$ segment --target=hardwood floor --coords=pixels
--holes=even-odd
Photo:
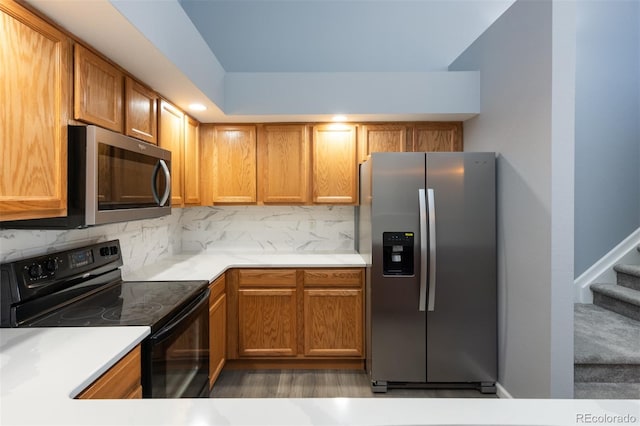
[[[444,398],[494,398],[497,396],[484,394],[474,389],[391,389],[385,394],[372,392],[366,372],[347,370],[223,370],[218,378],[210,395],[214,398],[312,398],[335,397],[391,397]]]

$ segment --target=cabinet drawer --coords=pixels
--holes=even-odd
[[[239,273],[239,287],[296,287],[296,269],[242,269],[238,271]]]
[[[93,383],[76,397],[79,399],[122,399],[131,398],[139,394],[138,389],[141,385],[141,357],[140,346],[137,346]]]
[[[352,287],[361,287],[363,280],[363,269],[311,269],[303,271],[303,281],[305,287],[343,287],[347,286]]]

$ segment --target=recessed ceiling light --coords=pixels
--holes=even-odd
[[[193,103],[189,105],[188,108],[193,111],[203,111],[207,109],[205,105],[198,103]]]
[[[344,115],[336,115],[332,117],[332,121],[335,122],[345,122],[347,119],[348,118]]]

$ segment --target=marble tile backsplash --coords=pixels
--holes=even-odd
[[[0,230],[0,263],[99,241],[119,239],[121,245],[125,272],[134,271],[138,268],[183,251],[192,252],[342,252],[354,250],[354,208],[350,206],[217,206],[172,209],[172,214],[161,218],[98,226],[84,229],[62,230]]]
[[[184,251],[207,252],[319,252],[345,252],[354,250],[354,207],[350,206],[216,206],[185,209],[183,214],[182,247]]]
[[[144,265],[156,262],[162,258],[181,252],[181,223],[182,209],[172,209],[172,214],[160,218],[97,226],[84,229],[58,230],[0,230],[0,263],[6,262],[22,258],[41,255],[51,251],[69,248],[100,241],[119,239],[121,247],[125,272],[132,271]]]

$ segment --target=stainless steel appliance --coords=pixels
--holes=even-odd
[[[119,268],[122,264],[119,241],[112,240],[0,265],[0,327],[110,326],[126,326],[130,325],[149,326],[152,332],[142,343],[142,378],[143,398],[169,398],[208,396],[209,352],[208,281],[122,281]]]
[[[67,217],[0,222],[0,228],[68,229],[132,220],[160,217],[171,213],[170,199],[171,181],[171,152],[148,143],[92,125],[90,126],[68,126],[68,179],[67,194],[68,212]]]
[[[497,331],[495,181],[495,153],[425,153],[374,153],[360,168],[360,206],[358,210],[358,241],[360,253],[371,262],[366,272],[367,322],[367,367],[374,392],[384,392],[392,386],[475,387],[484,392],[494,392],[497,373]]]

